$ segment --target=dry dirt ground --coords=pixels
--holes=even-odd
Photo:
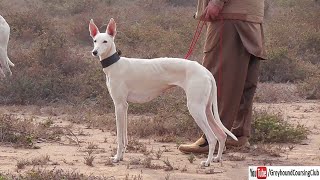
[[[58,169],[62,169],[66,171],[74,171],[88,175],[110,177],[110,179],[132,179],[140,177],[143,179],[238,179],[247,179],[249,165],[320,165],[320,127],[319,123],[320,117],[320,101],[308,101],[304,102],[271,104],[255,104],[255,109],[265,109],[270,111],[283,113],[287,121],[303,124],[309,128],[310,134],[307,140],[300,144],[295,145],[285,144],[273,146],[281,149],[280,157],[271,156],[263,153],[259,153],[257,146],[253,146],[248,150],[229,150],[224,154],[222,163],[214,163],[209,167],[203,168],[198,165],[205,157],[196,155],[194,163],[190,163],[188,159],[190,156],[180,153],[177,149],[177,143],[162,143],[156,142],[151,139],[140,139],[139,141],[146,146],[147,152],[154,151],[148,155],[152,157],[151,168],[145,160],[147,156],[140,152],[129,151],[125,154],[124,161],[114,165],[110,165],[108,159],[114,152],[116,146],[115,133],[111,132],[103,132],[98,129],[88,129],[86,125],[78,124],[68,125],[73,124],[67,120],[70,115],[63,113],[59,115],[63,108],[28,106],[4,106],[0,107],[0,112],[11,114],[22,117],[33,117],[40,121],[44,121],[49,117],[53,120],[54,125],[70,127],[75,136],[63,136],[60,142],[56,142],[52,143],[44,141],[38,141],[36,145],[41,149],[28,149],[16,148],[6,145],[0,145],[0,171],[6,173],[22,173],[32,168]],[[17,170],[17,162],[23,160],[31,160],[37,158],[46,156],[47,154],[51,160],[45,165],[37,166],[30,165],[21,170]],[[92,156],[94,156],[93,167],[84,164],[85,158],[88,154],[88,147],[93,150]],[[165,165],[163,161],[168,159],[174,170],[165,170]],[[156,157],[156,151],[163,151],[159,160]],[[52,111],[57,111],[56,115],[52,117]],[[129,118],[137,118],[130,114]],[[79,142],[78,146],[75,142]]]

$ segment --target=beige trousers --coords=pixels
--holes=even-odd
[[[238,137],[243,136],[250,136],[251,132],[252,112],[252,107],[255,91],[257,86],[260,60],[265,58],[264,41],[262,25],[260,24],[236,20],[224,20],[224,21],[207,22],[207,31],[204,52],[203,64],[214,76],[216,80],[218,88],[218,107],[220,116],[222,123]]]

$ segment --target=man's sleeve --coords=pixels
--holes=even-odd
[[[222,9],[225,3],[226,3],[231,0],[211,0],[212,3],[218,6]]]

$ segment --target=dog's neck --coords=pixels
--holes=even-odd
[[[101,61],[108,58],[109,57],[116,53],[116,48],[114,44],[109,50],[101,54],[101,56],[99,56],[100,60]]]
[[[120,60],[120,57],[118,53],[117,52],[107,58],[100,61],[101,65],[102,65],[103,69],[107,68],[115,63],[119,60]]]
[[[120,58],[119,54],[117,53],[116,48],[115,46],[112,46],[108,52],[102,54],[99,58],[100,58],[100,62],[102,66],[103,69],[105,69],[117,62]],[[106,58],[103,58],[104,57]]]

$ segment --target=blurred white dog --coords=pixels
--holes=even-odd
[[[90,21],[89,28],[90,34],[93,39],[94,44],[94,48],[92,52],[93,56],[99,56],[106,78],[108,90],[114,102],[115,108],[117,131],[117,137],[118,149],[113,161],[117,162],[123,159],[123,155],[128,142],[127,137],[127,115],[128,105],[127,101],[131,102],[140,103],[148,102],[156,97],[165,90],[174,86],[178,86],[185,90],[187,98],[187,105],[190,113],[198,125],[205,134],[209,144],[209,152],[207,160],[200,163],[207,167],[212,161],[217,162],[221,160],[222,152],[225,146],[227,134],[237,141],[237,138],[221,123],[218,112],[217,99],[217,89],[215,80],[212,74],[204,67],[197,62],[184,59],[175,58],[140,59],[120,57],[116,51],[116,47],[114,41],[116,34],[116,23],[112,18],[108,25],[105,33],[101,33],[92,20]],[[214,149],[218,140],[219,146],[217,157],[213,158]]]
[[[7,49],[10,33],[10,28],[8,24],[2,16],[0,14],[0,66],[1,64],[0,70],[0,74],[4,77],[7,75],[12,75],[12,73],[9,66],[14,66],[14,65],[10,60],[7,55]]]

